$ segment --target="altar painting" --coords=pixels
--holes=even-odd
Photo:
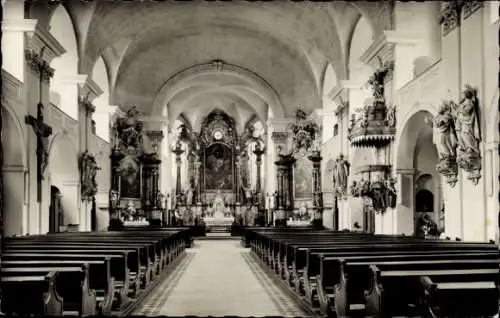
[[[298,157],[294,167],[294,180],[295,194],[295,198],[312,198],[312,164],[310,160],[305,156],[302,157]]]
[[[233,190],[233,184],[232,153],[231,149],[223,144],[219,143],[216,143],[207,148],[205,154],[205,188],[208,190]]]

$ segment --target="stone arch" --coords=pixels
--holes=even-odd
[[[363,64],[359,59],[366,50],[372,43],[374,35],[374,30],[368,19],[361,15],[360,15],[357,22],[355,23],[350,35],[349,35],[346,47],[346,59],[348,72],[347,73],[347,78],[351,80],[363,80],[370,75],[372,68]]]
[[[153,104],[151,115],[162,115],[164,108],[176,93],[198,77],[205,75],[213,75],[234,77],[247,83],[246,88],[266,101],[275,116],[280,117],[284,115],[284,109],[276,91],[262,78],[256,74],[246,69],[235,65],[229,64],[206,63],[193,66],[175,75],[166,82],[157,95]]]
[[[396,169],[407,169],[412,168],[412,163],[408,161],[414,158],[407,156],[409,149],[414,149],[414,143],[409,143],[402,141],[402,137],[407,136],[415,138],[417,137],[412,130],[409,124],[419,116],[425,117],[433,119],[437,115],[437,111],[435,107],[431,105],[427,104],[417,104],[419,105],[409,112],[403,117],[398,125],[399,127],[396,132],[394,149],[396,149],[396,154],[395,158],[394,165]],[[416,139],[413,141],[416,142]]]
[[[403,119],[397,134],[395,149],[396,152],[394,165],[397,172],[401,174],[401,180],[399,185],[401,198],[398,207],[398,214],[407,215],[403,218],[406,225],[398,224],[398,228],[406,228],[409,232],[412,228],[415,232],[415,225],[422,213],[416,210],[416,195],[418,191],[418,187],[429,181],[428,185],[432,183],[434,185],[425,188],[432,192],[434,197],[432,218],[441,229],[443,225],[441,213],[442,201],[441,177],[437,172],[435,167],[438,162],[438,153],[433,138],[433,129],[432,125],[436,111],[431,105],[422,105],[407,114]]]
[[[26,144],[21,124],[14,112],[7,103],[3,103],[1,110],[2,112],[2,130],[1,134],[3,150],[3,164],[1,173],[3,174],[4,234],[8,236],[16,234],[21,235],[27,231],[23,227],[23,221],[26,200],[25,175],[27,168],[26,162],[27,158],[26,151]]]
[[[46,174],[51,186],[55,186],[61,191],[62,221],[62,225],[75,224],[80,224],[80,177],[78,159],[78,152],[74,143],[66,132],[62,131],[55,134],[49,144],[49,164]],[[47,212],[46,219],[49,217]]]
[[[51,66],[55,71],[53,80],[51,81],[50,92],[51,97],[50,101],[71,117],[77,120],[78,116],[78,104],[77,100],[78,92],[78,86],[75,82],[82,79],[77,79],[79,58],[78,45],[75,29],[73,22],[64,5],[58,5],[50,16],[49,27],[50,32],[59,43],[64,47],[65,51],[62,55],[54,58],[51,63]]]

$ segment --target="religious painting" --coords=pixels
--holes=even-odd
[[[134,198],[141,199],[141,176],[142,178],[141,168],[140,164],[132,156],[127,156],[121,160],[120,165],[117,170],[120,175],[120,196],[126,198]]]
[[[232,157],[232,152],[230,148],[220,143],[216,143],[205,149],[205,188],[208,190],[233,190],[233,180]]]
[[[295,194],[295,198],[312,198],[312,172],[313,170],[311,161],[305,156],[298,156],[294,168],[294,180]]]

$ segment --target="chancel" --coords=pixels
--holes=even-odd
[[[2,90],[0,156],[1,297],[0,312],[7,315],[59,316],[76,315],[351,317],[498,317],[500,294],[498,275],[500,265],[498,55],[499,1],[338,1],[322,2],[300,1],[62,1],[2,0]]]

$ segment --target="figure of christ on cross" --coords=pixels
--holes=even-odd
[[[43,119],[43,107],[44,107],[42,103],[38,103],[37,108],[37,116],[36,118],[31,115],[25,116],[25,123],[32,127],[37,137],[37,147],[36,151],[37,157],[37,202],[41,202],[41,198],[43,174],[48,164],[48,138],[52,133],[52,128],[45,123]]]

